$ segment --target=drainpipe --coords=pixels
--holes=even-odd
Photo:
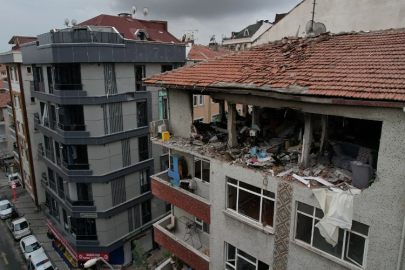
[[[397,270],[401,270],[402,266],[403,253],[404,249],[405,235],[405,215],[404,217],[403,226],[402,230],[401,239],[400,245],[399,254],[397,265]]]

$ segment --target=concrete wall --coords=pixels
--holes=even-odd
[[[225,98],[232,102],[250,104],[258,106],[281,108],[290,107],[306,112],[372,120],[382,121],[383,123],[377,168],[378,168],[378,180],[361,194],[354,197],[354,220],[369,225],[369,240],[366,261],[367,269],[395,269],[399,251],[400,239],[405,211],[405,203],[402,199],[405,195],[405,187],[402,182],[405,169],[403,165],[405,161],[403,154],[405,150],[405,142],[402,138],[405,131],[404,112],[399,109],[391,109],[328,105],[320,105],[296,102],[275,100],[261,97],[246,97],[215,94],[215,98]],[[223,252],[224,240],[243,250],[248,251],[257,258],[271,265],[273,256],[273,237],[224,215],[226,187],[226,177],[229,176],[256,186],[262,187],[263,176],[259,173],[216,161],[211,161],[211,174],[214,179],[211,182],[210,196],[215,203],[211,208],[211,224],[213,229],[211,235],[211,262],[215,270],[223,261]],[[339,269],[344,268],[339,263],[301,247],[294,243],[294,236],[295,212],[292,212],[288,269]],[[310,190],[297,184],[293,184],[293,209],[295,209],[297,201],[321,208]],[[276,193],[276,186],[279,180],[269,177],[267,189]]]
[[[345,0],[323,0],[317,1],[316,9],[315,22],[321,22],[325,24],[327,30],[333,33],[357,31],[362,31],[375,30],[404,27],[405,23],[405,19],[402,15],[405,10],[405,2],[400,0],[381,1],[377,0],[359,0],[355,1]],[[253,45],[264,44],[270,41],[279,40],[284,37],[289,36],[296,36],[297,30],[300,36],[304,36],[305,28],[307,23],[311,18],[313,7],[313,0],[305,0],[299,6],[294,9],[284,18],[271,28],[255,41]]]
[[[189,138],[190,134],[190,127],[193,120],[193,112],[192,95],[191,91],[187,91],[175,89],[169,89],[168,92],[169,114],[169,118],[170,122],[169,129],[171,133],[175,136],[177,136]]]

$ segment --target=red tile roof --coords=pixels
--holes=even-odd
[[[138,29],[144,30],[148,33],[150,41],[164,42],[168,42],[181,43],[178,39],[168,32],[168,26],[166,21],[153,21],[145,20],[133,19],[129,17],[123,17],[102,14],[91,19],[81,23],[78,25],[99,26],[107,26],[114,27],[120,33],[124,34],[124,38],[128,39],[137,40],[135,33]]]
[[[0,90],[0,107],[5,107],[7,106],[7,102],[11,101],[10,100],[10,95],[9,91],[4,90]],[[1,80],[2,82],[4,81],[2,80]]]
[[[232,52],[223,48],[219,46],[217,51],[214,50],[209,48],[209,46],[199,45],[193,45],[187,57],[191,60],[208,60],[213,59],[216,57],[221,56],[232,53]]]
[[[145,85],[160,85],[164,87],[177,86],[184,86],[191,89],[201,87],[220,88],[227,87],[271,91],[292,94],[375,100],[398,101],[405,101],[405,29],[391,30],[367,33],[345,33],[334,35],[327,33],[314,38],[301,39],[297,38],[286,38],[280,41],[265,45],[253,47],[248,50],[192,66],[188,66],[163,74],[144,79]]]

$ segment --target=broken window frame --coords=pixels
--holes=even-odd
[[[205,117],[199,117],[201,118],[197,118],[193,120],[194,124],[195,122],[204,123],[205,121]]]
[[[364,269],[366,264],[366,259],[368,247],[368,235],[363,234],[352,230],[342,229],[344,233],[343,240],[341,256],[339,257],[336,256],[318,248],[313,245],[313,242],[315,230],[315,225],[322,219],[316,215],[317,210],[323,214],[322,210],[318,208],[297,201],[295,215],[294,241],[311,248],[316,250],[327,256],[330,256],[337,259],[342,262],[350,264],[360,268]],[[365,239],[364,244],[362,265],[358,263],[348,256],[349,252],[350,244],[349,246],[350,236],[353,234],[359,236]],[[312,219],[311,232],[311,237],[310,244],[304,241],[297,238],[298,222],[298,214],[308,217]],[[297,210],[300,204],[313,208],[312,215],[309,214],[301,210]],[[369,232],[369,226],[353,220],[353,223],[357,223],[367,227]]]
[[[247,218],[252,221],[261,225],[263,225],[262,215],[263,211],[263,200],[268,200],[273,202],[273,226],[267,225],[264,227],[273,229],[276,211],[275,206],[276,208],[275,194],[274,192],[257,187],[255,188],[260,188],[260,194],[256,192],[240,186],[240,181],[232,178],[227,178],[227,187],[226,189],[227,193],[227,197],[226,195],[227,200],[226,204],[227,210],[231,211],[239,216],[246,218]],[[240,190],[244,191],[260,198],[259,220],[258,221],[253,218],[246,215],[240,213],[239,210],[239,192]],[[229,186],[236,188],[236,205],[235,210],[229,207]],[[264,195],[265,190],[266,191],[272,194],[274,198]],[[237,183],[238,184],[231,183],[230,180],[236,181]],[[241,181],[246,184],[251,185],[243,181]]]
[[[203,162],[208,163],[209,171],[209,175],[210,173],[210,161],[206,159],[204,159],[197,157],[194,156],[194,179],[196,179],[205,183],[210,183],[210,179],[208,179],[208,181],[203,179]],[[198,178],[196,175],[196,162],[199,162],[197,161],[201,161],[201,169],[200,167],[201,178]]]
[[[238,266],[238,259],[240,259],[250,264],[255,267],[255,270],[266,270],[270,269],[269,265],[266,264],[262,262],[255,257],[245,252],[226,242],[225,243],[225,269],[234,270],[239,269]],[[230,248],[231,246],[234,250],[234,254],[230,258]],[[247,256],[253,257],[248,259]],[[255,261],[254,263],[252,260],[253,258]]]
[[[210,232],[210,225],[204,221],[199,219],[200,218],[195,217],[195,221],[197,229],[198,229],[204,233],[208,234],[209,236]]]
[[[219,113],[217,114],[212,114],[211,117],[211,122],[215,122],[213,121],[217,122],[219,120],[220,114]]]
[[[203,95],[193,95],[193,107],[204,106],[205,102],[205,96]]]

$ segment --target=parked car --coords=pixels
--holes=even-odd
[[[29,265],[28,270],[53,270],[57,269],[53,267],[49,259],[45,253],[43,253],[33,256],[31,256],[31,260]]]
[[[7,200],[2,200],[4,201],[0,201],[0,219],[6,219],[12,216],[13,210],[12,204]]]
[[[3,194],[0,194],[0,201],[7,200],[7,196]]]
[[[21,186],[22,184],[19,177],[18,173],[13,173],[8,176],[8,180],[9,188],[11,188],[11,184],[13,180],[16,186]]]
[[[25,218],[21,217],[22,218],[12,219],[6,222],[7,225],[13,236],[15,240],[18,240],[26,236],[31,234],[31,231],[30,224]]]
[[[26,260],[31,256],[31,260],[36,256],[40,254],[45,253],[45,251],[42,245],[34,235],[30,235],[21,239],[20,243],[20,247],[23,254]]]

